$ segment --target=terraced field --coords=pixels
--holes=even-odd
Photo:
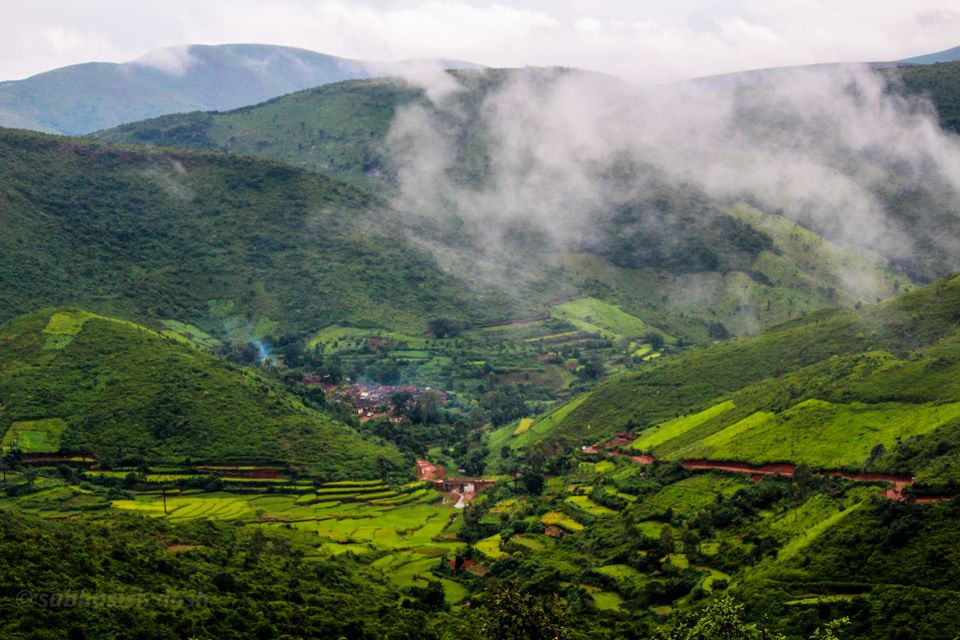
[[[651,331],[662,334],[666,338],[670,337],[657,330],[652,328],[642,320],[625,312],[617,306],[592,297],[587,297],[565,302],[551,307],[551,314],[555,317],[569,322],[585,333],[602,335],[606,337],[617,338],[637,338]]]
[[[24,453],[57,453],[60,448],[61,437],[68,424],[63,420],[56,418],[42,420],[22,421],[12,423],[3,436],[2,445],[4,449],[15,447]]]
[[[800,403],[778,414],[758,412],[702,439],[694,445],[671,451],[669,457],[674,459],[691,458],[706,458],[716,460],[736,460],[754,463],[774,462],[788,460],[829,468],[861,465],[869,458],[873,449],[879,445],[889,449],[899,440],[929,432],[960,417],[960,403],[918,405],[902,403],[865,404],[861,403],[841,404],[812,399]]]
[[[441,495],[423,483],[413,483],[392,489],[378,481],[342,481],[326,483],[310,494],[245,494],[191,491],[166,496],[166,514],[162,494],[157,492],[141,493],[131,500],[114,500],[112,506],[117,509],[132,510],[154,517],[165,517],[175,520],[201,519],[236,520],[250,526],[282,527],[295,529],[317,537],[316,547],[320,557],[348,553],[370,559],[372,566],[383,569],[385,575],[396,584],[425,586],[427,580],[437,580],[430,571],[444,557],[461,549],[464,545],[444,535],[446,530],[463,517],[452,506],[443,504]],[[455,582],[442,579],[448,600],[455,603],[467,595],[466,589]]]
[[[726,412],[734,407],[733,401],[728,400],[696,413],[676,418],[658,425],[641,433],[640,437],[631,444],[630,448],[637,451],[651,451],[661,444],[678,437],[689,431]]]

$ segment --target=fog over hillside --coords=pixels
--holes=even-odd
[[[397,207],[444,216],[452,212],[484,229],[493,245],[518,223],[531,224],[559,245],[569,247],[590,241],[599,223],[635,202],[645,203],[632,223],[653,228],[669,223],[670,208],[658,207],[656,199],[666,189],[699,191],[714,201],[710,211],[744,200],[765,211],[778,212],[841,243],[865,246],[910,269],[920,247],[950,254],[957,244],[953,235],[939,233],[938,222],[954,223],[960,180],[960,139],[939,128],[935,111],[927,100],[891,92],[889,81],[865,66],[846,65],[806,69],[747,82],[730,91],[699,83],[683,83],[645,90],[598,75],[560,70],[530,70],[513,74],[484,96],[476,114],[466,114],[456,96],[467,89],[452,75],[441,72],[417,77],[441,117],[420,103],[398,109],[387,142],[400,185]],[[481,137],[484,179],[464,182],[455,171],[463,130],[469,125],[485,132]],[[917,221],[910,216],[911,197],[943,203],[939,220]],[[933,269],[942,273],[955,266],[954,262]]]

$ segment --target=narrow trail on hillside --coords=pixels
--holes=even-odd
[[[897,501],[915,500],[920,503],[940,502],[952,500],[954,496],[931,496],[915,497],[906,493],[906,489],[916,482],[914,476],[869,472],[852,472],[841,470],[819,470],[814,475],[840,478],[855,482],[881,482],[893,485],[882,492],[883,497]],[[715,470],[746,474],[757,480],[764,476],[777,475],[792,477],[796,474],[796,465],[791,463],[756,464],[740,461],[720,461],[704,459],[687,459],[676,462],[687,469],[694,470]],[[641,465],[651,465],[658,459],[651,455],[636,455],[625,451],[619,447],[605,449],[599,446],[587,448],[592,452],[605,451],[607,455],[622,457],[626,457]]]

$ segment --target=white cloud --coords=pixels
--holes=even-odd
[[[610,0],[603,2],[528,0],[517,2],[414,0],[274,0],[166,0],[162,2],[129,2],[122,0],[4,0],[0,44],[0,78],[16,78],[63,65],[92,60],[128,61],[159,47],[195,43],[258,42],[289,45],[350,57],[387,60],[437,57],[466,59],[498,66],[547,65],[558,64],[596,69],[646,83],[760,67],[841,60],[893,59],[960,45],[957,29],[960,0],[931,0],[922,3],[863,0],[679,0],[669,3],[652,0]]]
[[[191,65],[196,62],[196,58],[191,54],[189,44],[175,47],[167,47],[153,50],[134,60],[135,64],[151,67],[172,75],[180,76],[184,75]]]

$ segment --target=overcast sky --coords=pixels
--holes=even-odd
[[[284,44],[347,57],[387,60],[427,57],[458,58],[496,66],[549,65],[577,66],[612,73],[638,83],[658,82],[752,68],[834,61],[889,60],[960,45],[960,0],[524,0],[504,2],[413,0],[0,0],[0,79],[16,79],[56,67],[87,61],[127,62],[154,48],[192,43],[214,44],[242,42]]]

